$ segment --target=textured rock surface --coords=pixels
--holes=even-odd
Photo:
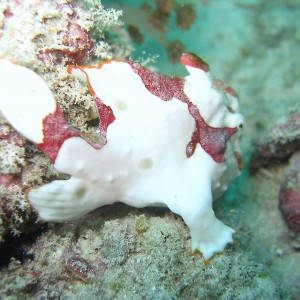
[[[23,299],[28,296],[55,299],[93,299],[97,298],[106,299],[122,299],[126,297],[133,299],[189,299],[193,298],[244,299],[251,297],[267,299],[279,299],[283,296],[280,286],[274,283],[262,265],[257,262],[247,250],[240,252],[236,249],[241,245],[242,240],[228,248],[225,255],[221,254],[204,264],[200,254],[192,255],[190,251],[190,243],[189,232],[181,219],[162,209],[134,211],[123,205],[116,204],[111,207],[101,208],[77,224],[67,224],[59,227],[51,225],[47,232],[38,237],[32,244],[24,245],[21,250],[22,255],[11,261],[8,267],[3,268],[1,272],[2,295],[14,299]],[[87,283],[71,271],[67,260],[75,256],[88,263],[91,280]]]

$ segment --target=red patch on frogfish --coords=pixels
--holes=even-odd
[[[53,164],[64,141],[72,137],[80,136],[78,132],[74,129],[69,127],[67,122],[57,105],[56,110],[53,114],[49,114],[43,121],[43,130],[44,138],[43,143],[37,144],[37,147],[45,153],[50,159]]]
[[[100,98],[95,95],[94,96],[94,100],[97,107],[100,121],[99,127],[100,131],[100,133],[105,140],[105,145],[106,143],[107,129],[110,124],[115,120],[115,117],[112,110],[110,106],[105,105],[101,100]]]
[[[7,19],[8,19],[14,16],[14,14],[8,9],[7,9],[3,11],[3,16]]]
[[[225,88],[225,92],[226,92],[230,95],[237,98],[237,94],[236,91],[231,87],[229,86]]]
[[[202,69],[203,71],[208,72],[209,70],[209,66],[206,62],[196,55],[192,53],[183,53],[181,57],[181,64],[185,66],[190,66],[196,68]]]
[[[184,92],[184,88],[185,80],[180,78],[173,78],[156,73],[149,70],[134,62],[128,62],[134,72],[139,75],[148,91],[165,101],[169,101],[174,98],[176,98],[188,105],[189,112],[196,122],[196,130],[192,135],[191,139],[186,148],[186,154],[188,158],[193,155],[198,142],[206,152],[218,163],[222,163],[226,160],[224,155],[227,141],[237,130],[237,128],[214,128],[207,124],[201,115],[197,107],[190,100]],[[197,67],[203,69],[203,68],[198,65],[203,61],[197,57],[192,60],[193,54],[185,54],[184,65],[188,65],[195,66],[192,64],[198,64]]]

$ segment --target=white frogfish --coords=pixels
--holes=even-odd
[[[46,83],[33,71],[0,58],[0,85],[1,91],[0,110],[14,128],[48,155],[57,171],[71,175],[69,180],[57,180],[32,189],[28,192],[28,199],[43,220],[61,222],[76,218],[104,205],[120,202],[136,207],[155,206],[166,206],[175,213],[180,215],[190,230],[192,250],[199,250],[207,260],[232,241],[233,230],[217,219],[212,208],[212,201],[225,191],[230,181],[238,175],[241,165],[239,139],[243,118],[238,112],[239,106],[236,94],[232,88],[212,79],[208,65],[193,53],[183,53],[180,61],[186,68],[189,75],[183,78],[165,76],[150,70],[135,62],[110,60],[94,67],[88,66],[69,66],[67,71],[85,81],[88,85],[98,110],[100,122],[99,133],[103,142],[98,144],[89,141],[68,125]]]

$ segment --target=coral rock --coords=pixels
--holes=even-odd
[[[288,116],[287,120],[281,124],[276,124],[268,136],[252,141],[255,147],[255,151],[251,159],[251,171],[254,172],[261,167],[266,167],[282,163],[287,162],[290,157],[296,152],[300,150],[300,111],[295,112]]]
[[[280,192],[280,197],[279,208],[281,212],[283,217],[289,228],[298,233],[300,233],[300,172],[291,172],[287,177],[283,184],[281,185]]]

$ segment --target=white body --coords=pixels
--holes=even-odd
[[[233,135],[227,145],[225,154],[226,162],[217,164],[208,153],[206,153],[198,143],[194,154],[188,159],[186,155],[186,147],[195,128],[195,121],[189,113],[186,104],[176,99],[164,101],[150,93],[145,87],[141,79],[126,62],[112,62],[99,68],[87,68],[75,70],[74,74],[88,80],[96,95],[107,105],[111,107],[116,118],[114,122],[108,126],[107,143],[101,150],[96,150],[83,139],[79,137],[68,138],[60,149],[54,165],[57,170],[72,175],[69,180],[57,180],[33,190],[29,193],[29,201],[37,210],[42,218],[49,221],[65,221],[85,214],[98,207],[118,201],[137,207],[164,205],[183,217],[191,232],[193,250],[199,249],[207,260],[216,252],[223,250],[227,243],[232,242],[233,229],[229,228],[216,218],[212,209],[213,196],[219,196],[226,188],[231,179],[239,175],[238,166],[234,151],[239,151],[238,133]],[[200,69],[188,67],[190,75],[186,77],[184,91],[193,103],[196,104],[202,116],[209,125],[216,127],[239,127],[244,119],[236,112],[229,112],[228,107],[238,110],[237,98],[231,97],[225,99],[231,103],[225,103],[224,95],[212,88],[209,74]],[[28,70],[27,76],[23,80],[29,83],[21,89],[31,89],[30,84],[36,82],[31,79],[37,75]],[[17,112],[20,99],[16,96],[11,102]],[[13,126],[18,128],[19,122],[9,116],[6,116]],[[33,87],[44,94],[45,86],[41,84]],[[28,127],[28,134],[21,132],[34,141]],[[24,113],[32,114],[33,109],[29,108]],[[6,106],[0,103],[5,116]],[[48,105],[41,100],[40,106]],[[0,86],[4,83],[1,77]],[[30,98],[27,105],[30,107]]]

